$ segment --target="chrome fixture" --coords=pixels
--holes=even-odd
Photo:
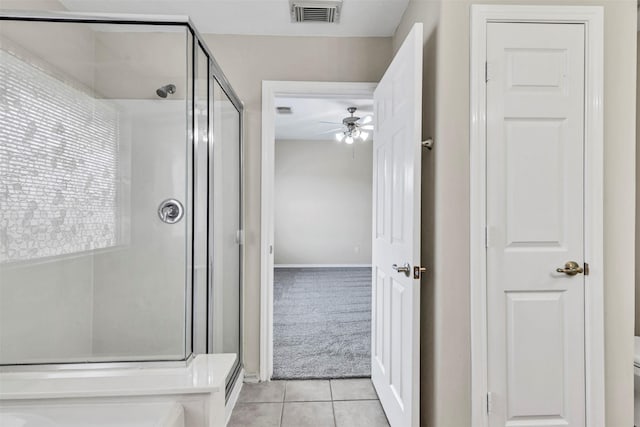
[[[158,215],[161,220],[162,221],[168,224],[174,224],[180,221],[184,215],[184,207],[178,200],[174,199],[168,199],[163,201],[160,205],[158,209]]]
[[[353,116],[357,109],[356,107],[350,107],[346,110],[352,115],[344,118],[342,121],[344,127],[343,131],[336,134],[336,139],[340,142],[344,141],[347,144],[352,144],[357,139],[364,141],[368,140],[369,134],[368,130],[373,130],[373,125],[368,124],[372,121],[372,116],[366,116],[360,124],[361,117]]]
[[[157,95],[162,98],[166,98],[170,94],[174,94],[176,91],[176,86],[173,84],[167,84],[157,89],[156,92]]]
[[[398,264],[393,264],[392,267],[395,271],[399,273],[403,273],[408,277],[410,276],[411,272],[411,267],[409,263],[405,263],[405,265],[401,266],[396,265]]]

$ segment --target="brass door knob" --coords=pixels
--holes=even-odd
[[[582,267],[577,263],[574,261],[570,261],[566,263],[565,262],[564,268],[558,268],[557,267],[556,272],[561,273],[568,274],[566,275],[572,276],[583,273],[584,271]]]

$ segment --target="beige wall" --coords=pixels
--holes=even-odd
[[[428,269],[421,279],[421,368],[420,376],[421,425],[438,426],[435,416],[438,397],[436,393],[436,381],[437,376],[435,359],[436,329],[437,292],[443,292],[442,288],[438,288],[433,285],[435,280],[436,236],[435,209],[437,156],[440,149],[440,141],[436,139],[436,145],[433,151],[424,151],[422,159],[422,179],[421,264]],[[439,29],[439,20],[442,0],[433,1],[410,1],[408,7],[393,39],[394,50],[398,49],[414,22],[422,22],[424,39],[423,66],[422,140],[436,136],[436,121],[438,117],[436,102],[440,89],[436,84],[438,75],[437,64]],[[448,354],[459,366],[461,371],[451,373],[455,376],[470,376],[470,366],[464,353]],[[468,406],[469,393],[462,389],[457,397],[462,407]],[[458,214],[451,211],[452,216]],[[460,307],[455,310],[460,313]]]
[[[155,92],[158,87],[171,83],[176,84],[176,93],[169,97],[174,100],[186,98],[188,74],[186,49],[187,31],[186,27],[97,24],[42,22],[35,24],[19,21],[4,21],[0,27],[0,46],[17,54],[45,69],[66,83],[85,90],[97,97],[113,99],[159,99]],[[64,7],[56,0],[0,0],[0,8],[65,11]],[[109,31],[101,30],[108,27]]]
[[[103,32],[92,32],[96,47],[95,88],[97,92],[107,98],[126,99],[144,99],[161,100],[156,94],[157,88],[170,83],[176,85],[176,92],[167,99],[186,99],[188,81],[191,77],[188,70],[186,53],[187,31],[185,27],[151,26],[137,27],[121,25],[122,26],[112,26],[119,31]]]
[[[423,369],[433,373],[432,395],[427,402],[423,401],[423,425],[449,427],[470,425],[470,355],[469,282],[469,148],[469,40],[470,4],[475,3],[498,3],[494,1],[444,0],[441,5],[437,27],[436,109],[434,163],[434,203],[424,215],[436,222],[432,241],[425,241],[426,248],[435,243],[434,258],[426,262],[434,268],[433,281],[425,285],[434,287],[432,306],[422,312],[433,310],[433,342],[423,357]],[[627,426],[633,424],[633,348],[634,288],[635,164],[636,2],[632,0],[574,2],[567,0],[546,3],[559,4],[592,4],[605,6],[605,152],[604,156],[605,190],[605,308],[606,408],[607,426]],[[410,22],[417,21],[433,22],[434,17],[428,13],[430,0],[413,0],[395,37],[394,46],[405,35]],[[525,3],[521,1],[501,1],[501,3]],[[451,206],[461,207],[452,211]]]
[[[324,265],[339,264],[371,264],[372,196],[372,144],[370,140],[349,145],[333,141],[302,141],[284,140],[275,142],[275,219],[274,256],[275,264],[320,264]]]
[[[391,38],[279,37],[204,35],[206,42],[234,88],[245,104],[245,177],[245,239],[246,245],[244,303],[244,365],[249,376],[257,374],[259,367],[260,259],[260,192],[261,136],[261,93],[263,80],[334,81],[370,82],[379,80],[391,59]]]
[[[94,88],[95,76],[94,70],[95,38],[93,31],[85,24],[52,23],[42,22],[34,25],[18,21],[3,21],[0,27],[0,46],[44,67],[50,73],[68,83],[91,90]],[[65,11],[64,7],[56,0],[0,0],[0,9]],[[43,60],[43,64],[38,63]]]

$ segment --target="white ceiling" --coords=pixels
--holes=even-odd
[[[342,119],[350,115],[346,108],[353,106],[359,108],[354,115],[362,118],[373,113],[373,99],[365,99],[290,98],[276,98],[275,106],[287,106],[292,108],[294,114],[276,114],[275,129],[275,135],[277,140],[335,140],[335,135],[341,127]],[[322,122],[334,122],[332,123],[320,123]]]
[[[223,34],[309,36],[392,36],[408,3],[408,0],[344,0],[339,24],[319,23],[291,23],[289,8],[289,0],[60,0],[69,11],[79,12],[189,15],[200,33]]]

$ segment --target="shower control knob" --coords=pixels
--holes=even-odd
[[[163,201],[160,205],[158,209],[158,215],[160,220],[168,224],[174,224],[180,221],[184,215],[184,207],[178,200],[174,199],[168,199]]]

